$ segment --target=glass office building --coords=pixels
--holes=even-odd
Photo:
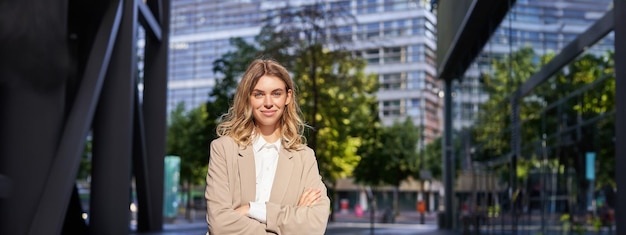
[[[217,75],[213,73],[212,62],[233,48],[228,44],[231,37],[241,37],[250,42],[259,33],[265,17],[287,7],[299,7],[313,3],[319,3],[327,10],[346,11],[355,18],[354,22],[341,26],[336,33],[351,41],[350,50],[356,55],[361,56],[369,62],[365,72],[378,74],[380,86],[377,96],[379,103],[379,115],[384,125],[391,125],[395,120],[402,121],[409,115],[417,126],[426,126],[425,135],[427,141],[440,135],[442,119],[442,104],[439,94],[441,85],[436,76],[435,61],[436,39],[436,19],[429,0],[363,0],[287,1],[280,0],[268,1],[246,0],[224,1],[172,0],[168,102],[168,113],[180,102],[184,102],[187,108],[193,108],[207,101]]]

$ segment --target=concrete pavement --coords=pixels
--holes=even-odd
[[[437,226],[435,213],[424,216],[424,224],[420,224],[420,217],[418,213],[414,212],[401,212],[396,218],[395,223],[381,223],[382,218],[382,214],[376,214],[372,222],[370,214],[366,213],[360,218],[353,213],[335,213],[335,221],[328,224],[326,235],[364,235],[368,234],[385,235],[456,235],[461,234],[455,231],[439,230]],[[197,211],[191,221],[187,220],[182,216],[165,224],[161,232],[143,233],[134,232],[130,234],[143,235],[204,235],[208,229],[204,218],[205,214],[201,211]]]

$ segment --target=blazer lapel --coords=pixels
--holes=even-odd
[[[293,157],[292,153],[281,147],[279,154],[278,163],[272,188],[270,196],[270,201],[280,203],[278,202],[282,202],[283,198],[286,193],[289,182],[292,177],[293,163],[292,159]]]
[[[253,150],[253,146],[247,146],[243,149],[239,148],[238,167],[240,180],[241,180],[240,184],[242,195],[242,202],[246,202],[255,201],[256,195],[256,175],[255,162]]]

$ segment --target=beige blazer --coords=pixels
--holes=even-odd
[[[254,219],[242,215],[234,209],[255,200],[256,190],[255,162],[252,145],[239,148],[237,143],[230,137],[223,136],[211,142],[205,196],[207,203],[208,234],[255,234],[324,234],[330,211],[330,201],[327,195],[327,190],[321,179],[313,150],[308,147],[304,147],[298,150],[290,150],[280,147],[277,169],[269,200],[266,204],[267,212],[267,223],[263,224]],[[310,207],[302,207],[296,206],[301,195],[307,188],[314,188],[321,189],[322,197],[316,204]]]

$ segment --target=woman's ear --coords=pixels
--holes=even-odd
[[[286,106],[292,101],[293,93],[292,89],[288,89],[287,92],[287,96],[286,100],[285,105]]]

